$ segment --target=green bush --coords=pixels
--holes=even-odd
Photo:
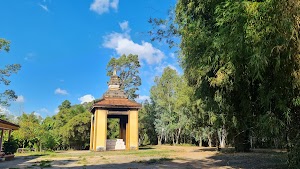
[[[3,145],[4,151],[4,153],[8,155],[9,154],[13,154],[17,151],[18,147],[18,144],[16,140],[11,136],[8,141],[5,141]]]

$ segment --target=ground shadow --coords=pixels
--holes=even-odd
[[[8,161],[4,161],[0,162],[0,167],[1,169],[4,168],[13,168],[13,166],[21,165],[28,162],[29,161],[33,160],[39,157],[40,156],[15,156],[14,159]]]
[[[199,149],[192,151],[195,152],[212,152],[217,151],[217,148],[213,147],[202,147],[204,148],[199,148]]]
[[[139,147],[139,150],[150,150],[155,148],[149,147]]]
[[[0,162],[0,168],[3,169],[7,169],[16,168],[14,169],[25,168],[27,169],[32,168],[57,168],[56,166],[61,166],[63,167],[58,167],[59,168],[65,168],[64,165],[67,165],[71,163],[75,163],[79,161],[77,160],[55,160],[41,159],[37,160],[35,159],[41,156],[31,155],[29,156],[23,156],[15,157],[13,160]]]
[[[161,160],[157,159],[159,160],[150,160],[134,162],[123,163],[113,164],[106,164],[92,165],[86,164],[82,166],[72,167],[64,166],[58,166],[52,165],[52,167],[57,168],[66,168],[85,169],[131,169],[151,169],[155,168],[170,169],[170,168],[174,169],[181,168],[185,169],[196,168],[203,168],[199,165],[200,166],[195,166],[194,162],[184,162],[178,163],[180,162],[175,162],[171,159]]]
[[[236,152],[230,153],[219,153],[213,156],[207,158],[208,160],[212,160],[214,161],[214,165],[219,167],[224,166],[229,166],[233,168],[243,168],[247,169],[254,168],[267,168],[278,169],[287,168],[287,157],[286,153],[282,152],[269,152],[267,153],[259,152],[251,151],[253,152],[241,153],[234,153]]]

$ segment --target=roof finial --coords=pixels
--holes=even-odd
[[[116,71],[117,73],[116,67],[115,65],[113,71],[113,76],[117,76],[117,74]]]

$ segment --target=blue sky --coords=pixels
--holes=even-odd
[[[106,66],[111,57],[117,57],[123,54],[138,54],[141,64],[140,75],[142,79],[142,85],[139,91],[139,102],[149,97],[149,90],[153,83],[154,77],[161,74],[162,70],[167,66],[180,70],[174,51],[168,48],[167,44],[151,42],[148,33],[152,26],[147,22],[150,17],[166,18],[168,9],[175,6],[176,0],[133,0],[127,1],[119,0],[27,0],[1,0],[0,4],[1,18],[0,37],[11,41],[11,48],[10,53],[0,52],[0,67],[3,68],[6,64],[19,63],[22,67],[19,73],[10,77],[11,83],[9,88],[14,90],[19,97],[9,108],[1,107],[2,111],[6,111],[18,116],[23,112],[30,113],[34,111],[43,117],[55,115],[57,108],[64,100],[68,100],[73,104],[79,104],[85,101],[90,101],[95,98],[100,98],[107,89],[107,82],[110,78],[106,76]],[[1,91],[7,87],[0,85]]]

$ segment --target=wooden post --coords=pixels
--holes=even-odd
[[[9,130],[8,141],[10,139],[12,130]]]
[[[4,129],[1,129],[1,133],[0,142],[0,153],[2,150],[2,145],[3,139]]]

